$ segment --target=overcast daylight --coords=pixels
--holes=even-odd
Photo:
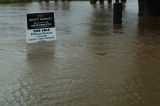
[[[158,83],[160,80],[160,0],[0,0],[0,106],[160,106],[160,86]]]

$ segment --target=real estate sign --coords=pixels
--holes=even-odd
[[[42,41],[51,41],[56,39],[56,32],[55,25],[54,16],[54,12],[49,12],[47,13],[35,13],[27,14],[27,25],[26,38],[26,42],[29,43],[37,42]]]

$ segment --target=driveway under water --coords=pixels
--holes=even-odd
[[[112,25],[112,15],[113,7],[105,2],[105,5],[90,5],[88,1],[55,2],[51,1],[48,3],[42,2],[38,2],[14,4],[1,4],[0,7],[0,106],[158,106],[160,103],[160,86],[158,82],[160,82],[160,17],[150,17],[138,18],[137,2],[133,0],[129,0],[123,10],[123,25]],[[57,34],[57,40],[52,42],[48,42],[29,44],[25,43],[25,29],[26,13],[35,12],[48,12],[53,10],[55,13],[55,18]]]

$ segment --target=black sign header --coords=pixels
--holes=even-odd
[[[28,29],[34,29],[47,28],[51,28],[55,27],[54,16],[54,12],[50,12],[48,13],[37,13],[27,14],[27,25]]]

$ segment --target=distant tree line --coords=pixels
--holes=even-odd
[[[29,2],[33,0],[0,0],[0,3],[8,3],[21,2]]]

